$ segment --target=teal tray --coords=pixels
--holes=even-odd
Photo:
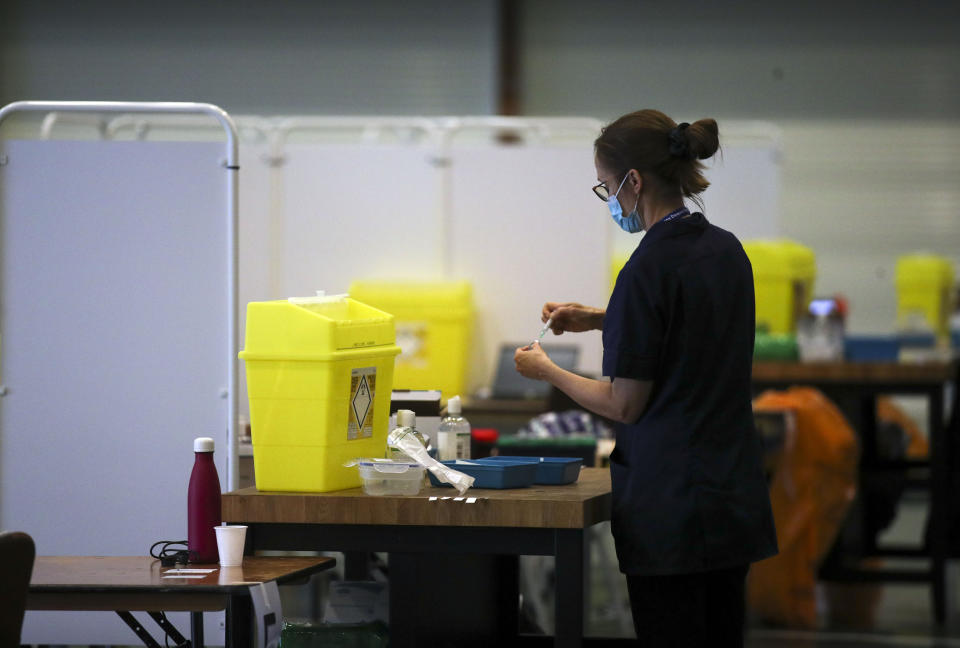
[[[559,485],[577,482],[583,462],[582,458],[560,457],[526,457],[501,455],[482,459],[477,461],[508,463],[534,463],[537,467],[535,483],[543,485]]]
[[[493,489],[504,489],[530,487],[535,481],[537,470],[537,464],[533,462],[492,462],[488,459],[479,459],[461,463],[468,460],[456,460],[442,461],[443,464],[476,478],[472,488]],[[433,486],[450,486],[440,481],[432,473],[428,471],[429,478]]]

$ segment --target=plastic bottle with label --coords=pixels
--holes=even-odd
[[[216,563],[218,559],[218,551],[214,527],[221,524],[221,492],[218,474],[213,460],[214,440],[208,437],[201,437],[194,440],[195,461],[188,486],[188,549],[190,562],[201,563]]]
[[[447,401],[447,415],[442,418],[438,430],[438,455],[441,460],[471,459],[471,425],[462,415],[460,396],[454,396]]]
[[[419,440],[423,447],[429,449],[429,441],[416,428],[416,414],[411,410],[398,410],[396,414],[396,420],[397,428],[389,434],[392,437],[401,438],[405,434],[412,434]],[[387,458],[391,458],[395,460],[413,462],[414,460],[404,452],[396,448],[388,446]]]

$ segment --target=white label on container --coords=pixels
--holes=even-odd
[[[351,389],[349,403],[348,426],[348,439],[353,440],[363,438],[371,438],[373,434],[373,405],[375,397],[376,367],[369,367],[365,368],[356,368],[351,370]]]
[[[428,366],[427,345],[429,328],[427,323],[422,321],[395,321],[395,335],[396,343],[401,349],[401,353],[396,359],[397,365],[406,366],[410,368],[423,369]]]

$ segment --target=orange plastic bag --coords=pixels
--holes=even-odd
[[[909,440],[909,444],[906,450],[906,457],[913,459],[921,459],[929,456],[929,444],[927,440],[922,434],[914,420],[910,417],[888,397],[877,398],[877,421],[897,424],[904,432]]]
[[[780,552],[777,556],[753,565],[748,576],[748,602],[753,613],[762,621],[791,627],[813,628],[817,622],[815,589],[817,570],[836,537],[855,494],[859,449],[855,433],[839,409],[818,390],[806,387],[793,387],[783,392],[767,391],[754,400],[754,411],[788,411],[794,413],[796,428],[788,436],[770,485],[770,493]]]

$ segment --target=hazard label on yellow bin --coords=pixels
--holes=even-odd
[[[365,368],[356,368],[351,370],[351,393],[349,403],[348,432],[348,439],[353,440],[361,438],[370,438],[373,434],[373,406],[375,394],[376,372],[375,366]]]

